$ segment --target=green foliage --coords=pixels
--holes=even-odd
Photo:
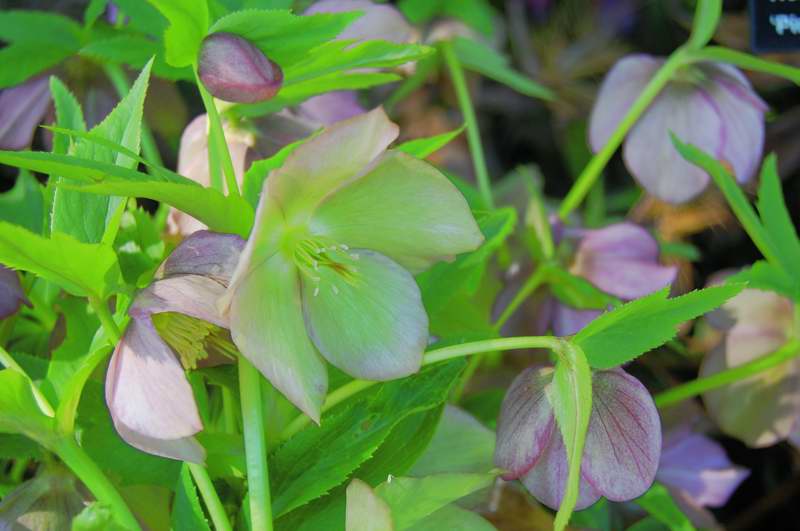
[[[787,79],[796,84],[800,84],[800,68],[766,60],[751,54],[727,48],[716,46],[709,46],[691,54],[693,58],[697,60],[719,62],[731,64],[744,69],[753,71],[766,73]]]
[[[120,525],[114,517],[112,509],[109,506],[99,502],[92,502],[85,507],[72,521],[71,531],[126,531],[126,528]]]
[[[610,305],[615,305],[619,303],[618,299],[601,291],[587,280],[572,274],[559,266],[553,265],[542,265],[545,269],[545,279],[553,293],[560,301],[571,307],[581,309],[603,309]]]
[[[431,514],[422,520],[417,522],[414,527],[414,531],[436,531],[447,530],[470,531],[494,531],[496,528],[485,519],[476,513],[462,508],[455,504],[449,504]]]
[[[676,298],[668,298],[668,287],[648,296],[628,303],[598,317],[574,336],[572,343],[583,349],[590,365],[596,369],[609,369],[626,363],[642,354],[667,342],[677,334],[678,327],[683,323],[717,308],[744,288],[743,284],[728,284],[694,291]]]
[[[52,418],[45,415],[36,396],[33,391],[33,385],[27,376],[13,369],[0,370],[0,433],[19,434],[27,436],[45,446],[50,446],[54,442]]]
[[[149,0],[170,23],[164,34],[164,40],[167,64],[177,67],[182,67],[192,65],[196,63],[201,43],[207,32],[209,23],[207,0]]]
[[[398,7],[412,23],[425,23],[437,16],[455,18],[460,20],[476,30],[488,36],[494,34],[494,20],[498,15],[488,0],[399,0]]]
[[[697,6],[694,18],[691,35],[687,44],[690,49],[700,49],[712,39],[722,13],[722,0],[697,0]]]
[[[21,169],[13,188],[7,192],[0,195],[0,220],[21,226],[39,235],[42,231],[44,215],[44,205],[42,188],[30,172]]]
[[[760,185],[758,193],[757,209],[763,226],[771,241],[780,262],[786,272],[791,273],[797,271],[800,266],[800,241],[793,223],[784,198],[777,170],[777,159],[774,153],[765,158],[760,174]]]
[[[665,525],[672,531],[693,531],[696,529],[676,504],[669,492],[663,485],[656,483],[644,494],[635,500],[635,503],[647,511],[653,517],[658,521]]]
[[[395,149],[411,155],[417,158],[423,159],[438,151],[449,143],[464,131],[464,125],[460,128],[434,136],[423,138],[414,139],[399,145]]]
[[[242,191],[243,196],[253,208],[256,208],[264,182],[271,171],[281,167],[284,163],[287,157],[298,147],[309,139],[305,138],[287,145],[282,148],[271,157],[253,162],[250,167],[245,173],[243,180]]]
[[[175,490],[175,499],[173,503],[172,514],[172,528],[176,531],[211,531],[203,512],[197,492],[189,470],[188,465],[184,463],[181,468],[181,470]]]

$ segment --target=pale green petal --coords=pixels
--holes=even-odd
[[[451,259],[454,255],[476,249],[484,239],[464,198],[451,182],[430,164],[399,152],[389,152],[366,175],[327,198],[314,213],[311,222],[311,233],[329,236],[336,241],[352,246],[373,249],[391,258],[414,273],[423,271],[439,260]]]
[[[230,293],[229,313],[232,338],[244,356],[254,364],[270,382],[286,396],[292,403],[318,423],[320,415],[320,409],[327,391],[327,374],[324,362],[309,339],[303,320],[298,272],[293,264],[285,260],[281,254],[277,254],[255,267],[238,282],[234,292]]]
[[[339,268],[320,266],[317,272],[319,281],[303,276],[303,302],[308,330],[314,343],[325,358],[338,368],[357,378],[373,380],[389,380],[418,372],[428,337],[428,319],[422,304],[419,289],[412,276],[403,268],[385,256],[369,251],[357,249],[349,252],[356,258],[344,274]]]
[[[337,123],[325,129],[318,135],[299,146],[286,160],[281,168],[271,173],[266,182],[265,190],[281,205],[286,219],[292,224],[297,224],[305,220],[324,197],[344,184],[357,178],[366,170],[368,165],[378,157],[398,135],[398,127],[389,120],[381,107],[372,111]]]

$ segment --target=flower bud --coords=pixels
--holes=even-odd
[[[283,74],[279,66],[270,60],[254,45],[240,36],[233,34],[220,32],[206,37],[201,48],[199,60],[199,76],[203,84],[215,98],[236,103],[255,103],[271,99],[282,88]]]

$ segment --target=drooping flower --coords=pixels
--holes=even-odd
[[[624,501],[638,497],[650,487],[656,475],[661,447],[661,430],[659,417],[651,396],[639,381],[619,368],[611,370],[594,372],[592,379],[593,390],[592,409],[581,467],[581,479],[577,510],[590,506],[602,496],[613,501]],[[557,509],[562,501],[568,473],[568,464],[563,440],[554,416],[550,389],[554,371],[550,366],[526,368],[513,382],[504,399],[498,422],[495,464],[506,471],[505,480],[520,479],[530,493],[549,508]]]
[[[667,202],[680,203],[693,199],[705,189],[710,178],[704,171],[685,161],[673,146],[669,134],[673,133],[682,140],[693,144],[727,163],[740,183],[747,182],[757,170],[763,149],[765,104],[753,90],[745,77],[735,67],[717,63],[700,63],[683,67],[661,92],[630,131],[623,147],[623,156],[628,170],[649,193]],[[624,57],[609,72],[602,85],[590,118],[589,138],[592,149],[597,152],[603,147],[632,104],[663,63],[663,59],[641,54]]]
[[[336,13],[356,11],[361,11],[363,15],[350,24],[336,39],[340,40],[371,40],[375,39],[401,43],[411,42],[415,37],[414,29],[397,9],[389,5],[373,3],[369,0],[320,0],[311,5],[305,12],[306,15],[325,13]]]
[[[41,76],[29,80],[16,86],[0,90],[0,149],[7,150],[19,150],[26,149],[31,144],[36,128],[43,120],[50,106],[51,99],[48,80],[47,76]]]
[[[0,319],[3,319],[17,312],[21,304],[31,305],[26,296],[21,286],[18,275],[15,271],[0,265]]]
[[[749,475],[749,470],[735,465],[730,461],[722,446],[705,435],[691,431],[687,426],[683,425],[674,429],[665,435],[656,479],[668,488],[673,498],[695,525],[703,529],[716,527],[713,515],[705,507],[723,507],[737,488]]]
[[[428,322],[413,275],[436,262],[477,248],[483,239],[464,198],[445,176],[427,163],[387,148],[399,133],[380,108],[338,123],[296,148],[281,168],[269,174],[260,197],[254,226],[221,306],[230,323],[232,337],[240,351],[296,406],[317,421],[327,388],[326,360],[352,376],[363,379],[388,380],[417,372],[428,337]]]
[[[0,529],[11,531],[31,530],[44,531],[59,531],[70,528],[73,518],[79,514],[84,507],[84,498],[78,488],[76,478],[67,470],[58,465],[51,464],[33,478],[22,483],[10,492],[4,495],[0,507]]]
[[[800,415],[800,359],[794,357],[779,365],[703,394],[704,402],[710,415],[724,433],[737,438],[752,447],[765,447],[786,439],[792,431],[796,420]],[[704,377],[755,360],[780,348],[795,334],[794,309],[790,300],[774,293],[752,289],[745,289],[711,316],[708,322],[725,331],[721,343],[708,353],[700,369],[700,376]]]
[[[222,32],[210,34],[203,40],[198,61],[198,74],[203,84],[214,97],[225,101],[239,103],[254,103],[268,100],[276,95],[283,83],[283,73],[280,67],[264,55],[264,53],[249,41],[238,35]]]
[[[130,445],[153,454],[195,462],[204,461],[204,450],[192,436],[203,429],[192,391],[184,370],[194,368],[198,362],[210,356],[228,353],[233,350],[226,338],[227,319],[217,312],[216,302],[224,293],[244,244],[239,236],[200,231],[186,238],[165,261],[160,270],[160,278],[138,293],[129,310],[131,321],[112,355],[106,377],[106,400],[115,426],[120,436]]]

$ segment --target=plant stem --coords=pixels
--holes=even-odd
[[[440,48],[450,73],[461,112],[465,122],[466,132],[477,180],[479,189],[487,208],[494,208],[494,204],[489,177],[482,146],[479,127],[461,64],[455,54],[452,45],[449,41],[443,41]]]
[[[218,531],[232,531],[232,527],[229,519],[205,467],[194,463],[187,463],[190,472],[196,484],[205,504],[215,528]]]
[[[601,150],[594,155],[577,179],[562,203],[559,212],[559,216],[562,220],[566,220],[570,213],[577,208],[592,188],[611,157],[623,141],[626,135],[673,76],[676,70],[688,61],[688,51],[681,46],[672,54],[651,79],[622,119]]]
[[[239,379],[247,470],[247,478],[249,493],[251,527],[252,531],[271,531],[273,527],[265,434],[260,374],[252,364],[241,356],[239,362]]]
[[[546,276],[546,266],[542,265],[536,269],[526,281],[520,290],[516,294],[510,303],[506,307],[493,326],[494,331],[499,331],[518,308],[542,283]]]
[[[662,408],[672,405],[714,389],[730,384],[775,367],[800,354],[800,340],[792,339],[779,349],[767,355],[741,365],[704,377],[683,384],[658,394],[654,398],[656,406]]]
[[[121,338],[121,333],[109,310],[107,305],[105,302],[90,296],[89,301],[107,334],[112,338],[114,344],[118,343]]]
[[[206,109],[209,127],[209,153],[211,154],[212,143],[216,150],[217,156],[221,157],[221,162],[224,174],[228,195],[238,196],[240,194],[237,180],[221,120],[212,96],[204,87],[195,68],[197,86]]]
[[[117,489],[107,478],[95,463],[71,437],[66,437],[59,442],[55,449],[56,453],[69,468],[78,476],[99,502],[106,504],[110,507],[115,518],[128,530],[140,530],[141,527]]]

